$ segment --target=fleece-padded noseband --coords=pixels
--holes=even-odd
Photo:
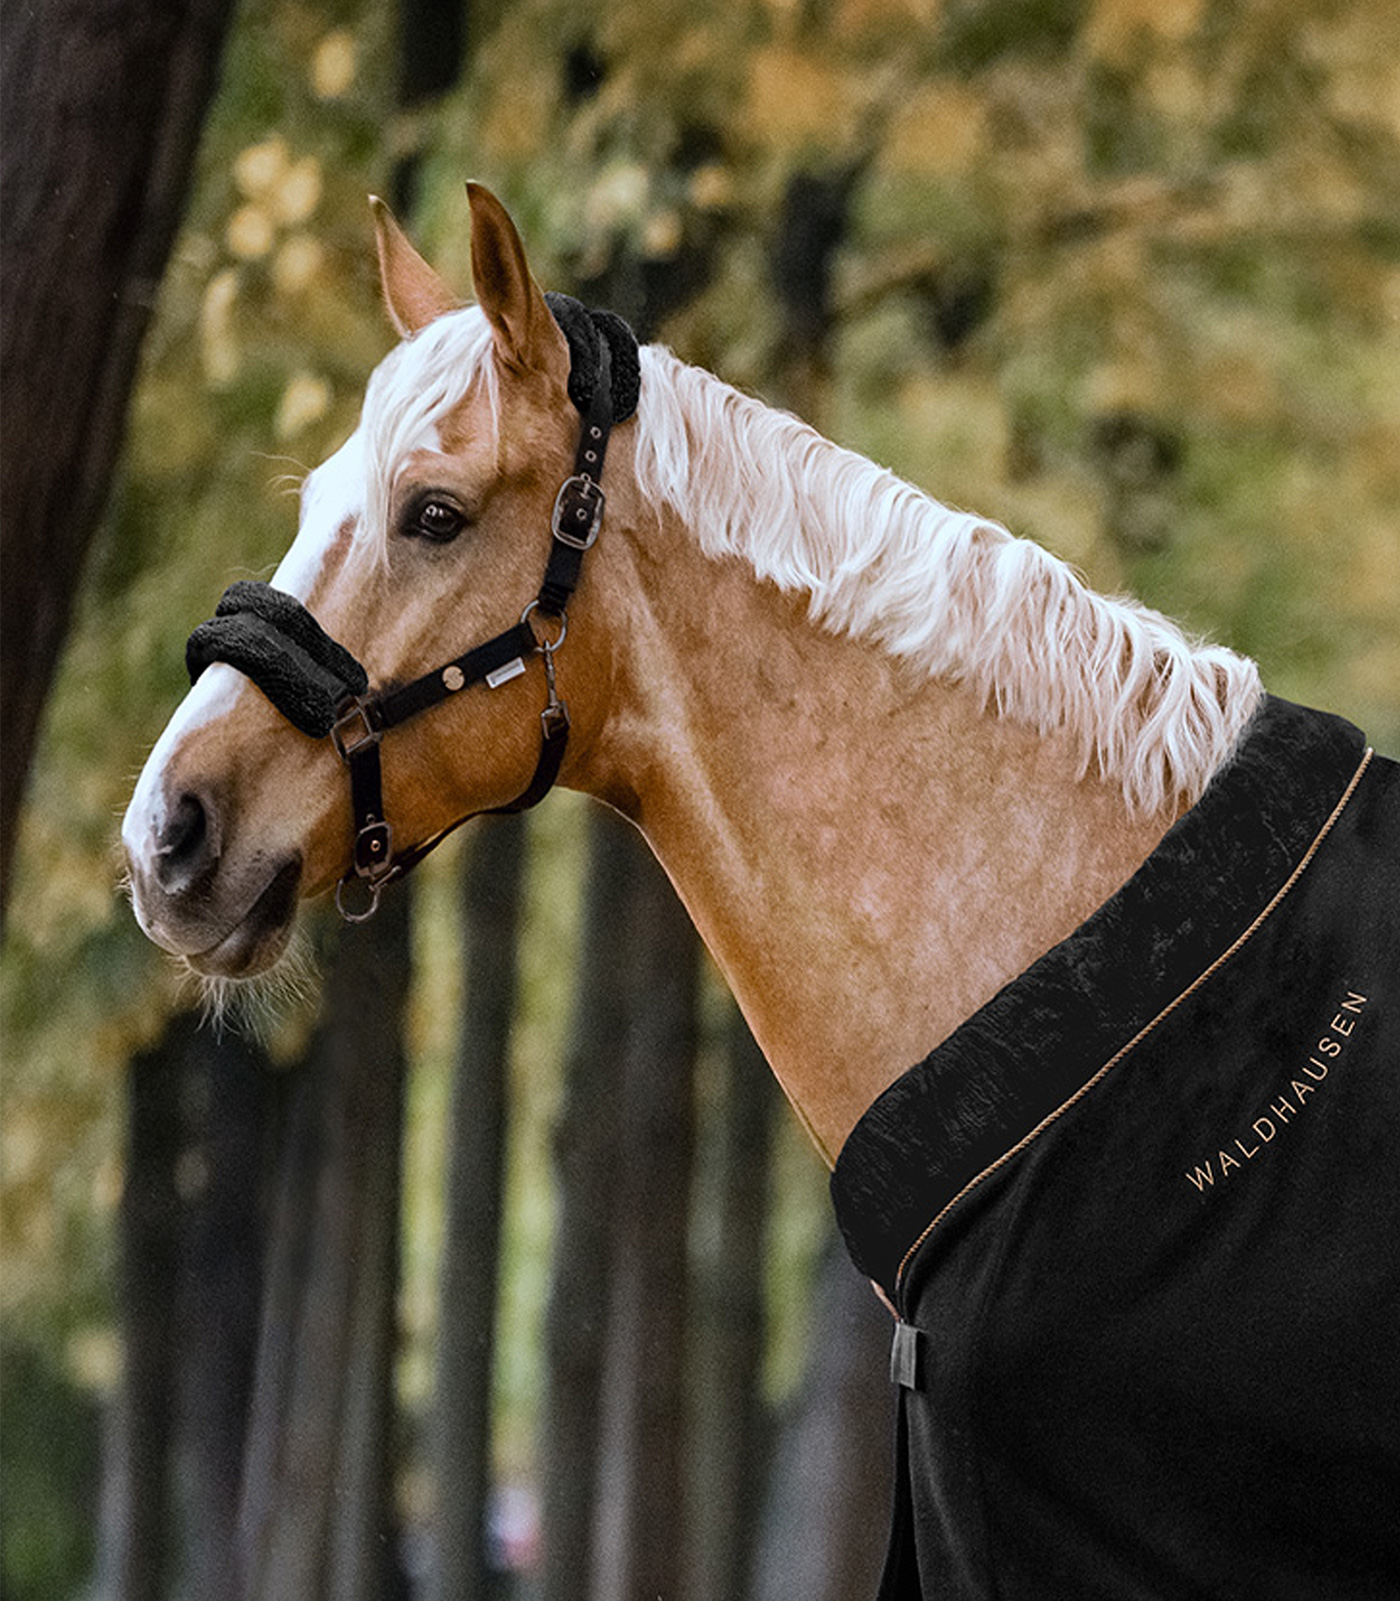
[[[348,697],[364,695],[369,686],[365,668],[342,646],[327,634],[304,607],[292,597],[261,582],[242,581],[230,585],[217,605],[215,617],[196,627],[186,643],[186,664],[192,684],[212,662],[226,662],[253,679],[279,712],[303,733],[316,738],[328,736],[336,722],[337,710]]]
[[[584,416],[572,474],[559,490],[551,522],[553,541],[539,594],[514,626],[404,686],[370,693],[367,672],[354,656],[326,633],[300,602],[262,582],[241,581],[228,587],[213,618],[196,628],[187,642],[186,657],[191,683],[213,662],[228,663],[251,678],[288,722],[313,739],[330,736],[349,770],[355,831],[353,863],[337,891],[337,903],[346,919],[358,922],[374,914],[382,886],[403,874],[450,832],[395,853],[392,829],[383,814],[379,745],[386,730],[474,685],[494,689],[520,675],[536,654],[544,661],[547,694],[537,766],[524,792],[500,811],[515,812],[537,804],[551,788],[561,767],[569,733],[568,709],[556,690],[554,659],[567,634],[565,608],[580,578],[583,556],[598,536],[604,509],[601,475],[611,427],[634,414],[639,400],[640,366],[637,342],[626,322],[610,312],[591,310],[567,296],[551,294],[545,298],[571,349],[568,395]],[[349,911],[342,893],[354,881],[366,886],[369,898],[365,911]],[[536,611],[558,626],[542,639],[530,623]]]

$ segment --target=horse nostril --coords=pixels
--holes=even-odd
[[[164,890],[173,893],[188,890],[211,871],[218,858],[218,844],[213,821],[203,802],[195,795],[186,793],[180,797],[156,839],[155,875]]]

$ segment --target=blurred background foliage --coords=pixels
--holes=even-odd
[[[121,1192],[124,1066],[192,996],[139,935],[117,887],[116,824],[138,767],[184,687],[180,642],[233,577],[268,576],[295,527],[297,481],[353,428],[366,375],[391,342],[372,273],[366,194],[388,194],[450,282],[468,285],[465,177],[490,183],[514,212],[541,281],[614,306],[682,355],[812,420],[936,494],[1043,541],[1105,590],[1129,592],[1257,658],[1273,691],[1344,713],[1400,753],[1400,16],[1391,0],[657,0],[586,9],[557,0],[462,0],[434,91],[404,102],[405,12],[363,0],[244,0],[201,149],[195,191],[146,345],[123,466],[88,573],[30,785],[3,965],[4,1452],[7,1493],[16,1492],[37,1431],[52,1458],[50,1534],[5,1543],[6,1595],[44,1595],[25,1563],[81,1578],[96,1471],[82,1468],[120,1358],[113,1329],[113,1227]],[[558,797],[533,822],[514,1092],[501,1378],[504,1471],[528,1477],[550,1210],[547,1160],[570,975],[549,957],[578,937],[582,809]],[[460,986],[447,959],[457,915],[450,859],[425,872],[414,941],[401,1385],[410,1408],[428,1393],[446,1087]],[[777,1240],[786,1286],[806,1275],[823,1233],[822,1175],[787,1132]],[[290,1062],[306,1036],[311,1007],[291,1001],[269,1027],[274,1056]],[[771,1385],[793,1382],[795,1340],[778,1330]]]

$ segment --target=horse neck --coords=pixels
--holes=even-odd
[[[709,559],[674,517],[643,513],[616,535],[607,578],[588,603],[610,611],[607,712],[569,781],[615,805],[637,823],[667,870],[796,1110],[829,1163],[871,1100],[1028,964],[1068,933],[1132,873],[1159,840],[1172,816],[1134,817],[1116,786],[1081,776],[1079,752],[1064,735],[1040,736],[985,710],[969,690],[913,672],[876,647],[828,632],[808,621],[805,600],[758,581],[742,558]]]

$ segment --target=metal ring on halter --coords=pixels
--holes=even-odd
[[[336,909],[345,922],[355,924],[369,922],[376,914],[385,878],[372,879],[362,876],[348,875],[337,882],[334,894]],[[369,900],[366,909],[359,911],[348,910],[343,899],[346,884],[362,886],[368,892]]]
[[[551,641],[537,639],[538,649],[548,657],[559,650],[567,636],[568,627],[566,615],[561,611],[556,618],[559,624],[559,633],[557,638]],[[540,606],[539,599],[530,602],[522,613],[520,622],[527,625],[532,615]]]

